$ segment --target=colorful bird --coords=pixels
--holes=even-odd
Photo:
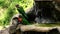
[[[23,7],[20,6],[19,8],[19,5],[16,5],[17,9],[20,14],[22,14],[22,18],[18,18],[18,21],[22,22],[21,21],[24,23],[22,24],[29,24],[28,17],[25,12],[23,8]]]

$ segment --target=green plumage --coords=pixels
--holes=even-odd
[[[17,9],[19,13],[21,13],[27,20],[28,18],[28,17],[25,12],[23,8],[24,7],[18,7]]]
[[[23,8],[24,7],[17,7],[18,12],[21,14],[22,14],[23,22],[23,24],[29,24],[28,17],[25,12]]]

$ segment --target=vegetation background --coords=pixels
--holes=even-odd
[[[15,5],[18,4],[20,4],[18,5],[23,7],[25,11],[33,6],[33,0],[0,0],[0,26],[4,26],[9,25],[10,21],[12,17],[13,16],[19,13],[18,12],[16,9]]]

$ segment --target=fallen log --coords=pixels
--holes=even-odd
[[[4,30],[2,30],[1,29],[0,34],[11,34],[15,32],[17,32],[18,34],[18,32],[21,33],[21,32],[30,31],[43,32],[49,32],[54,29],[57,29],[60,33],[60,27],[59,26],[51,27],[47,27],[37,26],[38,24],[27,25],[23,25],[19,24],[18,27],[12,26],[9,27]],[[21,31],[18,31],[19,28]],[[16,28],[16,29],[15,30],[15,28]]]
[[[25,31],[32,31],[43,32],[48,32],[53,29],[58,28],[56,27],[45,27],[39,26],[41,27],[34,25],[18,25],[17,29],[22,29],[20,30],[24,32]]]

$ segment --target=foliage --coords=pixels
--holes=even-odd
[[[0,24],[3,25],[8,25],[13,15],[17,14],[18,12],[15,7],[16,4],[19,4],[20,7],[21,5],[24,9],[25,10],[32,7],[33,5],[33,0],[0,0],[0,9],[3,9],[3,11],[0,10]]]

